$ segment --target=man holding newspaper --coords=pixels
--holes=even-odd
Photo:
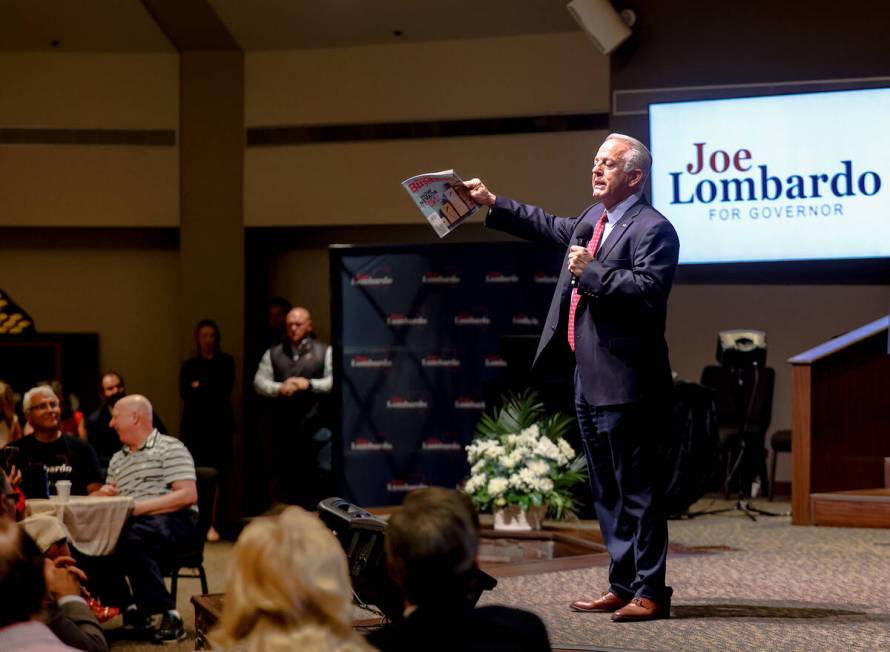
[[[638,621],[669,617],[672,589],[665,582],[668,531],[663,505],[664,469],[659,467],[658,454],[669,427],[672,378],[664,334],[667,302],[678,260],[679,241],[673,226],[643,198],[642,192],[651,168],[651,155],[640,141],[624,135],[611,133],[596,153],[592,168],[593,204],[576,217],[557,217],[537,207],[521,204],[491,192],[479,178],[462,183],[476,203],[489,207],[485,225],[536,242],[568,249],[537,351],[536,362],[568,345],[574,353],[575,403],[597,516],[611,559],[608,590],[596,597],[575,600],[570,607],[577,612],[610,612],[615,622]]]

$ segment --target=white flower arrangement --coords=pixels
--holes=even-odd
[[[564,436],[572,422],[572,418],[561,415],[545,416],[543,406],[532,391],[516,396],[507,396],[502,407],[491,415],[485,415],[477,428],[473,442],[466,448],[471,471],[463,488],[481,512],[516,504],[526,511],[531,506],[547,505],[550,513],[556,518],[563,518],[573,515],[576,506],[570,488],[585,478],[586,465],[583,457],[578,457]]]

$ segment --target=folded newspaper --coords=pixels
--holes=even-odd
[[[468,191],[463,187],[460,177],[451,169],[439,172],[421,174],[402,181],[402,185],[440,238],[445,236],[474,214],[481,207],[470,196]]]

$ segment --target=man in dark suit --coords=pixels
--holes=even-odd
[[[403,599],[404,611],[401,618],[394,618],[391,624],[371,633],[368,638],[371,644],[383,652],[412,652],[419,650],[434,652],[545,652],[551,649],[544,623],[533,613],[502,606],[474,607],[468,597],[478,574],[477,555],[479,540],[478,516],[466,495],[454,490],[431,487],[415,491],[408,495],[402,507],[390,517],[385,532],[385,544],[387,568]]]
[[[476,201],[489,207],[486,226],[537,242],[569,248],[538,347],[536,362],[569,347],[575,352],[575,403],[597,516],[611,559],[608,590],[599,597],[574,601],[571,606],[575,611],[612,612],[614,621],[632,621],[668,617],[672,590],[664,584],[668,528],[662,506],[663,473],[658,461],[659,450],[669,431],[669,404],[672,385],[667,346],[664,337],[667,301],[678,259],[679,243],[674,227],[642,198],[642,193],[652,162],[647,148],[635,139],[619,134],[610,134],[597,152],[592,169],[593,204],[575,218],[556,217],[534,206],[520,204],[491,192],[476,178],[464,183]],[[574,245],[580,226],[586,223],[593,227],[593,236],[585,246]]]

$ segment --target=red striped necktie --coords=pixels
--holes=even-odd
[[[573,352],[575,349],[575,319],[577,307],[580,300],[577,286],[572,290],[568,320],[568,342]],[[603,235],[608,216],[605,210],[596,224],[591,240],[588,242],[587,249],[593,257],[598,248]]]

